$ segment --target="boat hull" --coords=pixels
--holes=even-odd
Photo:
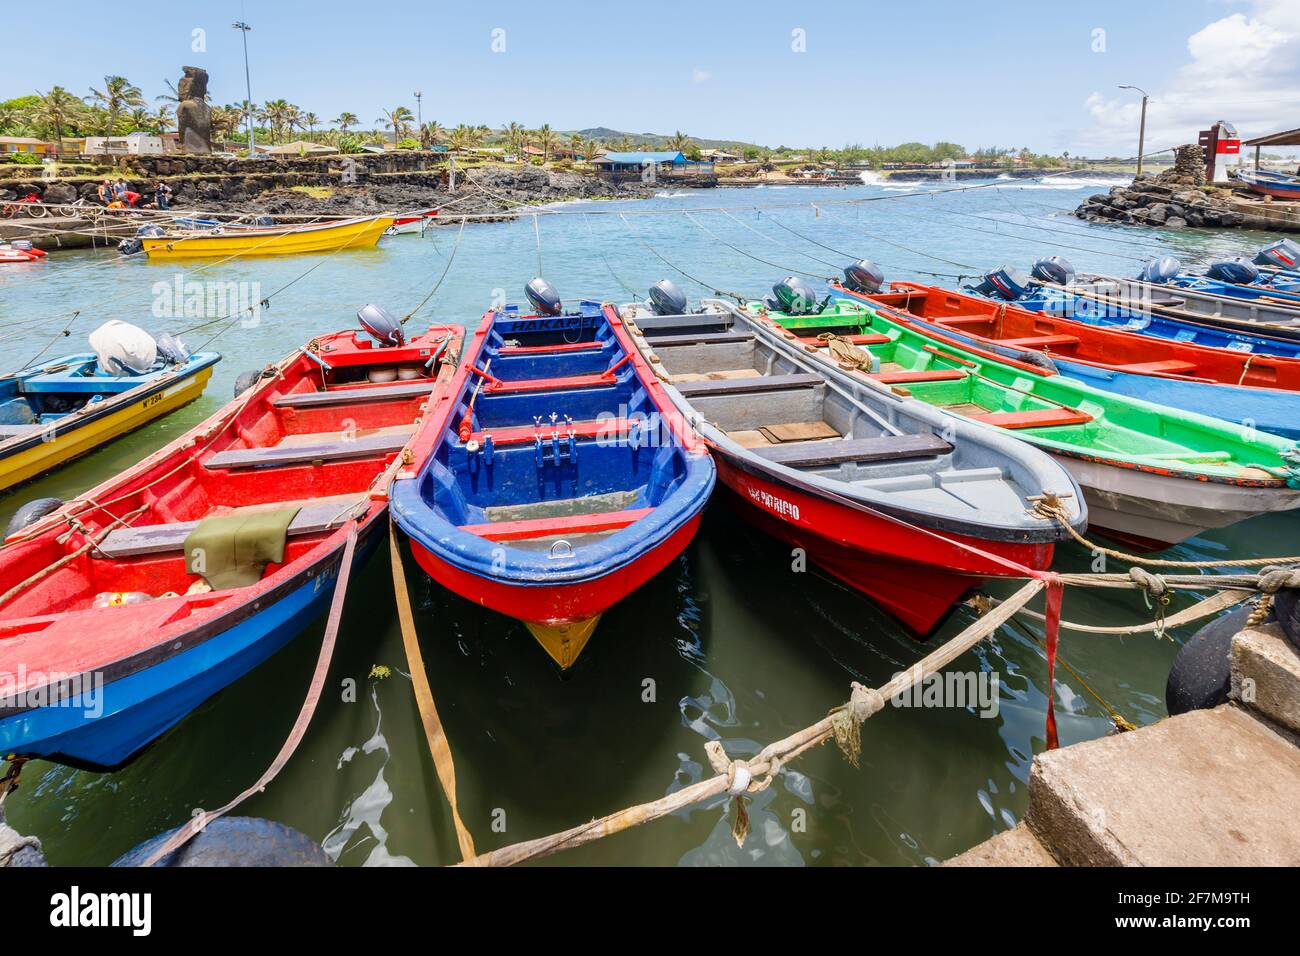
[[[720,452],[714,455],[720,481],[732,494],[731,500],[749,522],[804,553],[811,565],[868,597],[921,638],[928,637],[941,625],[956,602],[988,577],[1015,575],[1013,566],[998,563],[997,558],[1037,570],[1049,567],[1055,546],[1052,542],[993,541],[954,533],[933,531],[865,509],[856,509],[784,483],[775,476],[759,474]]]
[[[337,250],[373,247],[394,221],[392,217],[378,217],[335,225],[318,225],[282,230],[272,233],[249,230],[212,235],[176,236],[156,238],[142,237],[140,241],[150,260],[160,260],[236,256],[242,257],[331,252]]]
[[[270,658],[326,611],[334,592],[342,557],[342,548],[260,603],[262,609],[239,608],[198,630],[180,636],[187,649],[144,669],[104,684],[93,702],[85,695],[68,699],[57,706],[40,707],[0,721],[0,751],[17,753],[95,770],[111,770],[124,765],[208,699]],[[367,559],[383,536],[383,523],[371,519],[360,532],[352,566],[357,567]],[[93,720],[85,719],[89,710],[101,713]]]
[[[410,545],[415,562],[437,583],[470,601],[523,622],[562,669],[570,667],[590,635],[590,626],[578,644],[576,633],[589,624],[594,627],[595,619],[643,585],[679,555],[694,537],[700,523],[700,513],[696,514],[655,546],[643,552],[617,572],[588,580],[562,584],[524,585],[501,579],[492,579],[477,575],[441,558],[411,538]],[[574,632],[572,639],[566,634],[551,642],[537,633],[549,630]]]
[[[202,395],[212,375],[213,365],[208,365],[178,382],[164,382],[146,389],[142,395],[124,407],[102,413],[93,410],[71,423],[61,423],[51,432],[45,432],[28,440],[0,443],[0,492],[33,479],[192,402]]]
[[[1211,482],[1140,470],[1104,460],[1054,454],[1080,484],[1089,509],[1090,527],[1116,539],[1153,551],[1161,550],[1209,530],[1226,527],[1255,515],[1291,510],[1300,507],[1300,500],[1290,488]]]

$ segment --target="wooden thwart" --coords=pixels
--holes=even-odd
[[[935,456],[952,452],[953,446],[938,436],[928,433],[832,441],[790,443],[753,449],[756,454],[767,460],[791,467],[810,467],[848,462],[875,462]]]
[[[683,396],[721,395],[755,393],[792,389],[811,388],[826,383],[822,376],[808,373],[758,376],[752,378],[748,378],[679,383],[676,387]]]
[[[327,391],[306,392],[283,395],[273,399],[271,404],[278,408],[312,408],[354,404],[362,402],[381,401],[412,398],[430,393],[436,384],[434,379],[422,379],[418,381],[375,387],[344,388]]]
[[[234,449],[217,453],[206,460],[203,466],[209,469],[267,467],[364,458],[399,452],[410,439],[410,429],[404,430],[386,430],[377,434],[348,437],[343,433],[330,433],[321,436],[322,440],[312,442],[300,441],[262,448]]]

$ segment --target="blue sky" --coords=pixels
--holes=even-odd
[[[254,101],[283,97],[329,120],[348,109],[370,126],[388,106],[415,106],[413,90],[424,91],[423,116],[444,123],[549,123],[558,130],[594,126],[803,145],[951,140],[972,148],[984,145],[1027,146],[1039,151],[1127,155],[1135,153],[1136,95],[1116,88],[1125,82],[1152,92],[1149,148],[1193,140],[1196,129],[1225,117],[1249,133],[1300,125],[1300,3],[1295,0],[1166,0],[1162,3],[1104,0],[1075,5],[1034,2],[787,2],[575,3],[503,2],[445,5],[398,0],[379,3],[212,0],[131,3],[129,16],[105,16],[103,5],[67,0],[55,13],[57,41],[6,45],[0,97],[16,96],[57,83],[83,95],[107,73],[125,74],[151,98],[188,63],[209,69],[214,102],[243,99],[243,60],[234,19],[248,20]],[[206,52],[191,51],[195,29],[205,30]],[[803,30],[806,52],[796,52],[797,30]]]

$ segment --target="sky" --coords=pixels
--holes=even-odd
[[[1300,0],[1091,0],[1087,3],[839,0],[724,3],[483,0],[453,4],[415,0],[283,2],[267,0],[132,0],[129,16],[105,16],[102,4],[67,0],[52,11],[58,43],[8,43],[0,63],[0,100],[61,85],[83,96],[107,74],[126,75],[151,99],[188,64],[209,70],[213,103],[244,99],[243,51],[233,20],[247,21],[253,101],[284,98],[330,121],[344,110],[358,114],[364,127],[377,126],[382,111],[402,104],[416,111],[415,90],[423,91],[422,116],[447,125],[520,123],[566,130],[593,127],[805,146],[951,141],[972,149],[995,145],[1088,156],[1135,156],[1140,94],[1117,87],[1127,83],[1149,91],[1147,152],[1195,140],[1197,130],[1225,118],[1247,136],[1300,125]]]

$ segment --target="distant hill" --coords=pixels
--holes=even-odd
[[[646,143],[656,147],[665,147],[672,135],[649,133],[632,133],[604,127],[595,127],[572,131],[564,131],[561,136],[566,137],[575,132],[587,139],[594,139],[609,143],[628,137],[639,143]],[[692,135],[690,140],[703,149],[742,150],[755,144],[738,141],[701,138]]]

